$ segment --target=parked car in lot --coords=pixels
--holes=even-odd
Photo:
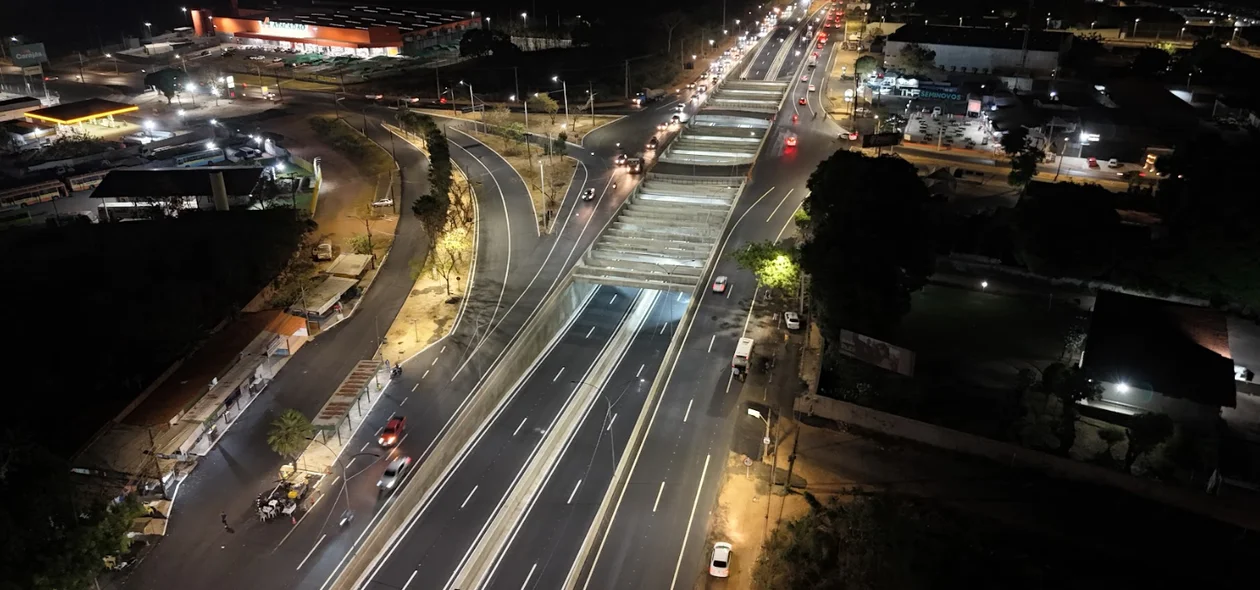
[[[1096,157],[1089,157],[1087,160],[1089,168],[1094,169],[1100,168],[1099,167]]]
[[[334,251],[331,242],[325,241],[317,245],[312,252],[312,259],[316,261],[328,261],[333,259]]]
[[[1117,158],[1111,158],[1108,162],[1108,168],[1119,168],[1123,165],[1119,162]]]
[[[372,203],[372,207],[392,207],[394,204],[394,200],[389,197],[377,200]]]
[[[266,57],[262,55],[251,55],[246,59],[253,61],[262,61],[266,59]]]
[[[402,456],[389,463],[381,477],[378,481],[378,487],[382,490],[392,490],[399,482],[411,462],[410,456]]]

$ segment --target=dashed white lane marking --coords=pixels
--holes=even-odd
[[[692,406],[694,402],[694,397],[689,402],[682,422],[686,423],[689,417]]]
[[[578,480],[569,497],[566,504],[571,504],[582,482],[582,480]]]
[[[528,418],[523,418],[521,422],[515,430],[514,429],[513,436],[517,434],[526,422]]]
[[[656,512],[663,492],[664,484],[665,486],[665,481],[663,480],[658,490],[658,493],[655,500],[652,511],[654,513]]]
[[[316,549],[322,542],[327,535],[323,534],[317,541],[304,558],[298,565],[296,569],[300,570]]]
[[[611,431],[612,426],[618,414],[614,413],[610,420],[606,429],[606,431]]]
[[[553,377],[553,382],[557,381],[560,376],[563,372],[565,367],[561,367],[559,371],[557,373],[555,377]]]
[[[474,486],[464,501],[460,506],[461,509],[464,508],[478,488],[478,486]]]

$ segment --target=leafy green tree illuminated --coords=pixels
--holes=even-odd
[[[793,292],[799,283],[799,267],[796,251],[768,240],[750,243],[730,255],[741,267],[753,272],[759,286],[783,292]]]
[[[293,409],[287,409],[273,422],[267,437],[268,444],[271,449],[290,461],[295,461],[308,446],[314,431],[310,421],[300,411]]]
[[[548,115],[551,124],[554,125],[556,116],[559,111],[559,103],[553,98],[546,94],[540,93],[528,100],[530,109],[538,113],[544,113]]]

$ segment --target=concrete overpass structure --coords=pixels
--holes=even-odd
[[[625,202],[618,213],[573,270],[573,280],[650,289],[692,291],[697,286],[721,235],[735,200],[742,190],[745,179],[741,177],[696,177],[675,175],[649,174]]]

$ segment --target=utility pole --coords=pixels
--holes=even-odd
[[[515,92],[516,96],[522,96],[519,88],[518,67],[513,65]]]
[[[592,129],[595,125],[595,99],[596,95],[593,91],[593,82],[588,81],[588,92],[590,96],[590,105],[591,123]]]
[[[440,101],[442,94],[441,86],[440,81],[440,65],[435,68],[435,84],[437,93],[436,95],[438,100]]]
[[[629,61],[628,58],[625,62],[625,98],[629,100]]]

